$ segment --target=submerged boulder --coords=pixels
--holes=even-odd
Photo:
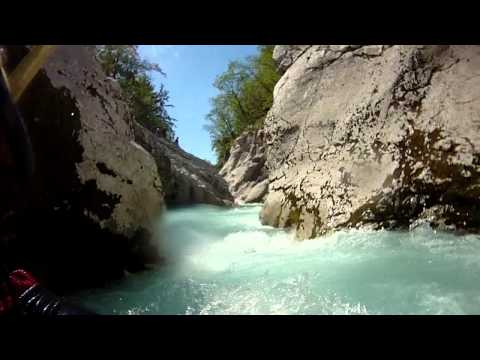
[[[55,289],[63,289],[85,285],[100,284],[105,280],[123,276],[125,270],[133,271],[160,260],[158,250],[149,235],[151,221],[164,206],[162,188],[154,158],[134,140],[131,116],[117,83],[106,78],[95,58],[94,48],[89,46],[59,46],[55,53],[30,85],[19,104],[30,134],[34,152],[35,170],[31,183],[26,186],[2,180],[2,198],[17,199],[15,206],[2,207],[2,235],[8,239],[8,258],[12,265],[25,266]],[[14,67],[29,50],[23,46],[8,46],[8,69]]]
[[[269,174],[269,191],[261,215],[262,223],[280,227],[292,227],[299,238],[312,238],[332,229],[363,226],[375,228],[407,228],[423,220],[434,226],[478,232],[480,223],[480,47],[475,45],[315,45],[306,47],[284,46],[275,48],[276,60],[285,72],[275,87],[273,105],[267,117],[264,128],[267,147],[267,166]]]

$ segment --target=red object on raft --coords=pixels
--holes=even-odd
[[[5,313],[11,310],[14,305],[16,301],[25,291],[29,289],[33,286],[38,284],[38,281],[28,272],[22,269],[18,269],[10,273],[8,277],[8,283],[4,283],[0,284],[0,315]]]

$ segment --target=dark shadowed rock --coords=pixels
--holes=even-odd
[[[228,189],[228,186],[224,179],[218,174],[218,170],[211,164],[192,155],[184,151],[175,144],[157,136],[146,128],[137,123],[134,124],[136,140],[149,151],[154,157],[157,163],[158,170],[164,185],[166,203],[170,205],[185,205],[202,203],[223,206],[232,204],[233,199]]]
[[[264,130],[267,144],[267,166],[269,170],[269,191],[261,216],[263,223],[281,227],[292,227],[300,238],[311,238],[337,228],[365,226],[376,228],[407,228],[423,220],[435,226],[476,232],[480,231],[480,46],[459,46],[434,45],[430,46],[342,45],[316,45],[303,49],[284,47],[274,50],[285,72],[275,88],[273,106],[267,117]]]
[[[2,208],[2,234],[11,234],[8,257],[13,264],[27,267],[54,288],[63,289],[84,285],[101,284],[103,280],[121,277],[126,269],[132,271],[159,260],[157,249],[149,237],[150,221],[163,207],[162,189],[155,161],[149,153],[134,141],[131,115],[122,99],[119,84],[107,80],[95,59],[93,47],[84,46],[60,46],[35,79],[21,100],[19,106],[27,124],[33,145],[35,172],[30,185],[23,187],[5,180],[2,185],[2,196],[18,199],[17,204],[9,208]],[[9,69],[13,68],[27,52],[26,46],[8,46]]]

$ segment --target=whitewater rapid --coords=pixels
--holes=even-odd
[[[74,295],[73,299],[103,314],[392,314],[480,314],[480,237],[475,235],[458,236],[434,231],[426,226],[410,232],[360,231],[337,232],[318,239],[299,241],[285,231],[261,225],[258,218],[261,205],[251,205],[230,209],[225,209],[208,206],[198,206],[168,211],[159,222],[156,230],[161,247],[169,262],[161,269],[131,275],[107,288],[91,290]]]

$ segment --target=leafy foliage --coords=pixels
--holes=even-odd
[[[234,141],[243,131],[262,127],[265,117],[273,102],[273,89],[280,77],[272,57],[274,45],[261,45],[257,56],[248,57],[245,61],[232,61],[225,72],[217,77],[214,84],[220,93],[211,100],[212,109],[208,115],[206,128],[209,132],[212,140],[212,146],[217,156],[217,161],[220,166],[227,160],[230,148]]]
[[[138,52],[138,45],[103,45],[97,47],[97,56],[105,72],[108,76],[117,80],[123,91],[137,121],[153,131],[170,140],[174,137],[174,120],[168,113],[167,108],[172,106],[168,104],[169,98],[168,92],[161,83],[159,90],[156,90],[149,76],[149,72],[153,71],[165,75],[158,64],[153,64],[141,58]]]

